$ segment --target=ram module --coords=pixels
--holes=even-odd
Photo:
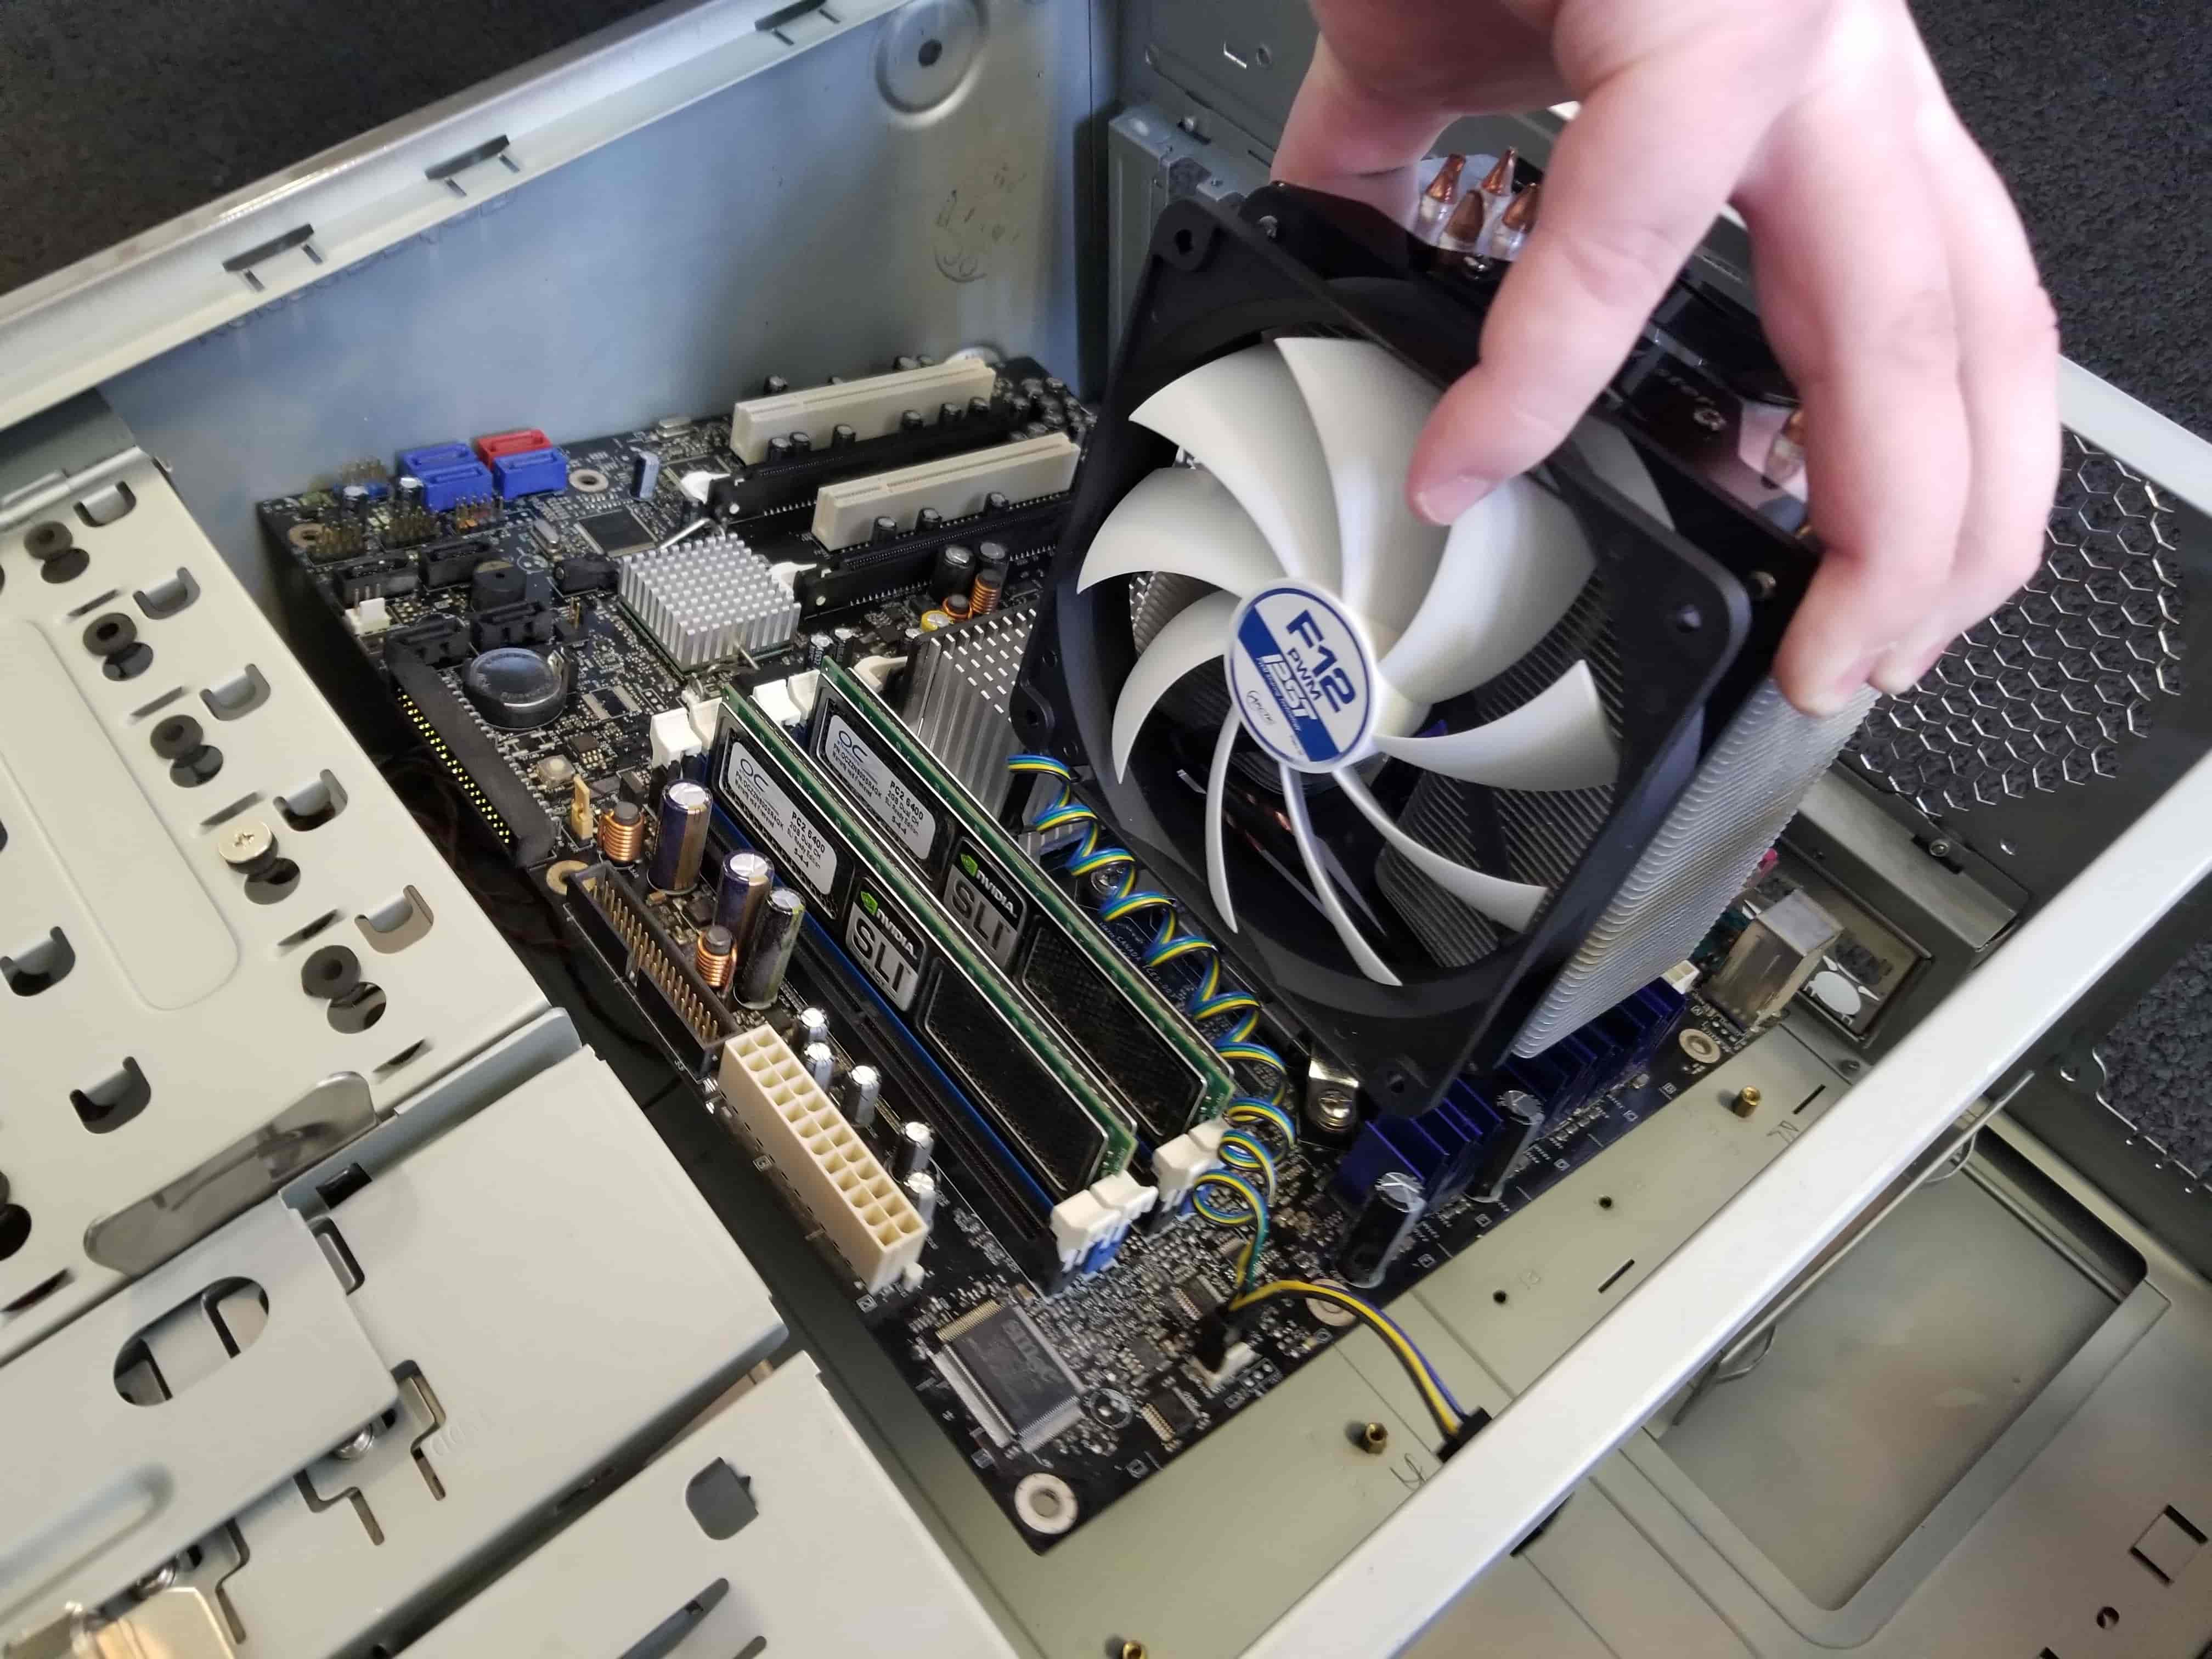
[[[1100,1075],[1112,1083],[1130,1114],[1156,1145],[1222,1111],[1236,1093],[1236,1079],[1210,1043],[913,735],[863,680],[826,659],[809,734],[816,763],[878,826],[987,953]]]
[[[1137,1146],[1133,1124],[1022,992],[1018,991],[868,823],[825,781],[777,724],[742,693],[732,693],[712,765],[714,788],[741,830],[776,861],[782,880],[803,890],[828,930],[988,1119],[994,1131],[1056,1203],[1126,1168]]]

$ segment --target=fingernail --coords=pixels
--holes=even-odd
[[[1424,485],[1414,492],[1413,505],[1421,516],[1433,525],[1443,526],[1450,524],[1494,489],[1496,481],[1476,472],[1463,472]]]
[[[1885,695],[1896,696],[1909,691],[1921,681],[1946,651],[1950,642],[1948,637],[1931,645],[1900,646],[1884,654],[1871,675],[1873,684]]]
[[[1892,647],[1883,647],[1862,655],[1845,668],[1826,679],[1801,700],[1794,699],[1802,712],[1817,718],[1826,718],[1839,713],[1868,682],[1869,675]]]

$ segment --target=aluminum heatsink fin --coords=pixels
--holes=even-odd
[[[1446,857],[1427,847],[1392,822],[1358,775],[1348,769],[1335,775],[1339,786],[1358,811],[1372,823],[1386,841],[1429,878],[1480,914],[1517,931],[1523,931],[1550,895],[1547,888],[1491,876]]]
[[[1233,595],[1217,593],[1201,598],[1168,622],[1135,661],[1115,707],[1112,762],[1116,777],[1126,775],[1127,759],[1143,724],[1160,699],[1185,673],[1225,653],[1231,623],[1240,604]]]
[[[1382,639],[1395,639],[1411,623],[1437,575],[1446,532],[1414,514],[1407,499],[1407,475],[1416,443],[1438,398],[1434,385],[1387,351],[1368,341],[1284,337],[1275,342],[1300,388],[1328,461],[1338,522],[1340,552],[1340,599]]]
[[[1385,753],[1419,767],[1493,788],[1540,791],[1590,788],[1613,781],[1619,755],[1608,728],[1598,689],[1586,661],[1580,660],[1537,696],[1499,719],[1462,731],[1430,737],[1380,737],[1376,743]]]
[[[1571,510],[1559,499],[1525,477],[1505,481],[1452,525],[1432,583],[1405,630],[1380,664],[1384,678],[1416,703],[1433,704],[1480,686],[1518,659],[1564,617],[1595,569],[1594,556]]]
[[[1257,526],[1217,477],[1200,469],[1175,466],[1147,475],[1114,507],[1094,537],[1079,576],[1079,589],[1115,576],[1165,572],[1193,577],[1244,599],[1280,577],[1284,568]]]
[[[1177,379],[1150,397],[1130,418],[1188,451],[1221,481],[1256,523],[1291,578],[1330,591],[1336,589],[1340,566],[1337,516],[1325,453],[1297,384],[1282,355],[1271,344],[1262,343],[1213,361]]]

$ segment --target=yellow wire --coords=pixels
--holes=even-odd
[[[1419,1355],[1413,1350],[1410,1344],[1363,1302],[1333,1287],[1302,1280],[1277,1280],[1232,1297],[1227,1305],[1232,1311],[1268,1299],[1294,1294],[1320,1298],[1346,1309],[1364,1322],[1393,1349],[1424,1398],[1425,1405],[1448,1438],[1460,1432],[1461,1420],[1437,1389]]]

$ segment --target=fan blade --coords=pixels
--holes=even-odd
[[[1631,440],[1620,430],[1595,419],[1585,419],[1570,434],[1569,443],[1589,468],[1603,481],[1668,529],[1674,528],[1672,515]]]
[[[1286,808],[1305,867],[1317,898],[1346,950],[1367,978],[1385,985],[1397,985],[1402,982],[1378,957],[1359,932],[1336,891],[1321,856],[1321,848],[1314,835],[1303,791],[1304,775],[1285,765],[1279,768]]]
[[[1187,672],[1225,653],[1231,624],[1240,603],[1232,594],[1218,593],[1204,596],[1170,620],[1136,659],[1116,703],[1112,730],[1113,763],[1116,777],[1126,775],[1127,760],[1144,722],[1161,697]]]
[[[1339,592],[1347,607],[1381,634],[1378,646],[1395,638],[1408,625],[1434,580],[1446,532],[1416,516],[1407,501],[1406,479],[1414,447],[1438,396],[1436,386],[1378,345],[1364,340],[1283,337],[1275,342],[1296,378],[1327,459],[1339,526],[1341,574]]]
[[[1392,822],[1358,775],[1348,768],[1334,775],[1339,784],[1356,807],[1376,826],[1386,841],[1429,878],[1481,915],[1516,931],[1524,931],[1549,894],[1549,888],[1492,877],[1443,856],[1422,843]]]
[[[1139,405],[1131,418],[1187,450],[1220,480],[1256,523],[1290,577],[1333,592],[1336,587],[1339,567],[1337,523],[1326,457],[1289,367],[1273,345],[1263,343],[1218,359],[1176,379]]]
[[[1385,753],[1424,769],[1494,788],[1546,791],[1585,788],[1612,781],[1619,758],[1588,662],[1580,660],[1534,699],[1498,720],[1462,731],[1433,737],[1380,737],[1377,744]]]
[[[1505,482],[1461,516],[1451,527],[1435,576],[1407,628],[1380,664],[1384,678],[1416,703],[1434,703],[1471,690],[1500,672],[1534,645],[1564,617],[1595,570],[1595,560],[1579,526],[1565,504],[1540,486],[1520,477]]]
[[[1176,466],[1148,474],[1112,509],[1092,539],[1078,578],[1080,590],[1109,578],[1151,572],[1166,572],[1191,576],[1245,599],[1280,577],[1284,569],[1256,525],[1216,477],[1201,470]]]
[[[1233,899],[1228,881],[1224,846],[1226,777],[1242,721],[1233,712],[1224,720],[1212,759],[1208,780],[1205,833],[1208,883],[1215,909],[1225,929],[1237,931]]]

